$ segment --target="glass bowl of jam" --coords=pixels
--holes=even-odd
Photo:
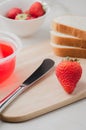
[[[6,79],[10,77],[13,72],[15,68],[16,62],[16,56],[19,51],[20,50],[22,45],[20,40],[16,35],[12,33],[6,32],[1,31],[0,34],[0,83],[4,82]]]

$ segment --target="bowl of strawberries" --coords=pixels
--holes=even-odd
[[[16,34],[17,35],[22,37],[26,37],[31,35],[39,30],[39,29],[42,25],[46,17],[49,10],[49,8],[47,4],[47,3],[39,1],[31,0],[13,0],[15,1],[11,0],[7,0],[0,3],[0,20],[3,24],[4,28],[9,31]]]

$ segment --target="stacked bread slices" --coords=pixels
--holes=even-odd
[[[74,16],[70,15],[72,16],[63,16],[55,18],[52,23],[51,40],[51,46],[52,46],[54,51],[56,55],[64,57],[67,56],[71,57],[86,58],[86,17]]]

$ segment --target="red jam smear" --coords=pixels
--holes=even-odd
[[[14,49],[8,42],[4,41],[0,41],[0,83],[1,83],[7,79],[12,73],[15,67],[15,56],[13,57],[9,57],[6,61],[5,57],[6,58],[14,53],[15,50]]]

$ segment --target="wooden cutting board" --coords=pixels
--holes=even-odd
[[[63,89],[59,83],[55,75],[55,68],[49,73],[44,77],[33,85],[30,89],[28,89],[10,104],[3,112],[0,116],[1,120],[7,121],[10,122],[19,122],[28,120],[36,117],[49,112],[57,109],[72,103],[81,99],[86,98],[86,60],[82,59],[80,59],[81,64],[83,69],[83,73],[81,78],[77,85],[77,86],[74,92],[70,95],[67,94]],[[2,99],[18,86],[20,84],[39,66],[44,58],[50,58],[54,60],[55,61],[55,65],[62,59],[59,57],[55,56],[50,45],[49,46],[49,42],[46,41],[45,43],[33,45],[35,46],[28,46],[25,48],[23,48],[17,57],[17,61],[15,71],[11,77],[1,85],[0,86],[0,100]]]

